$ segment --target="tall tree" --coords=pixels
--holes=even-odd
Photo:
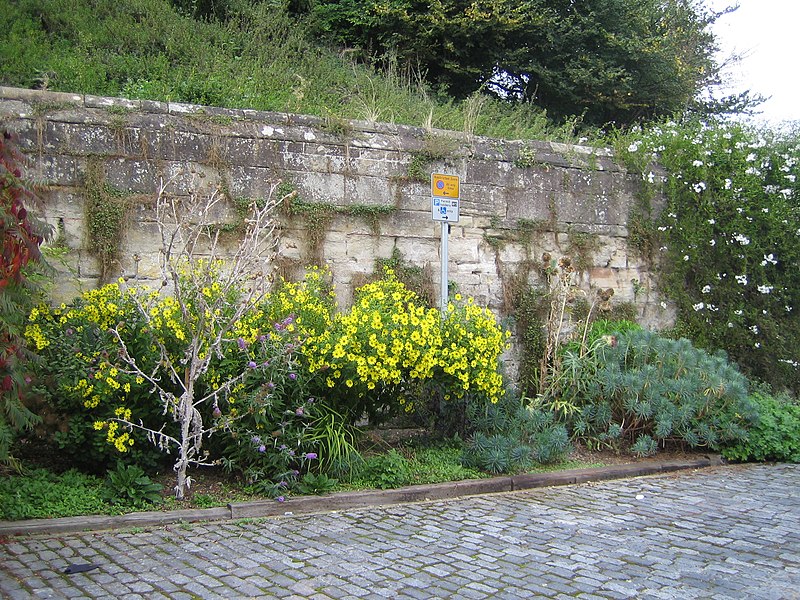
[[[310,10],[316,29],[334,42],[362,49],[371,59],[379,61],[390,56],[421,70],[431,84],[442,86],[452,97],[463,98],[480,89],[512,101],[537,103],[553,117],[582,114],[587,122],[601,126],[611,122],[622,125],[644,118],[669,114],[688,106],[704,86],[713,80],[718,67],[713,58],[717,46],[709,27],[722,14],[705,10],[699,0],[438,0],[316,0]]]

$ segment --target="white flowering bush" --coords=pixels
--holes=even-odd
[[[707,349],[724,349],[747,373],[782,388],[800,389],[800,353],[796,350],[800,332],[800,196],[798,192],[800,164],[799,140],[734,124],[692,122],[680,125],[669,123],[631,134],[619,145],[630,166],[640,169],[645,187],[662,186],[668,202],[654,224],[646,245],[662,267],[661,288],[678,306],[680,332]],[[655,163],[666,169],[666,176],[654,175]]]

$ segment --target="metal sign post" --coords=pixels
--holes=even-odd
[[[449,299],[448,289],[449,285],[448,276],[448,238],[450,223],[459,221],[460,195],[459,177],[454,175],[437,174],[433,173],[431,177],[432,219],[441,222],[441,276],[440,283],[441,301],[440,306],[443,319],[446,312]]]

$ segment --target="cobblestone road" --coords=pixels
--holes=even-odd
[[[183,525],[140,531],[86,533],[8,540],[0,546],[0,595],[4,598],[311,598],[320,600],[354,598],[465,598],[615,598],[800,599],[800,465],[724,466],[649,477],[436,502],[354,510],[321,515],[289,516],[256,521]],[[70,563],[95,563],[99,569],[67,576],[62,570]]]

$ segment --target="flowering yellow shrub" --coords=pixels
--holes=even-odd
[[[328,330],[306,342],[302,350],[308,361],[309,372],[323,374],[328,396],[339,396],[340,407],[355,413],[364,410],[369,412],[381,404],[401,404],[406,411],[413,411],[413,401],[406,395],[416,382],[435,380],[447,390],[446,397],[461,397],[467,392],[481,393],[494,402],[502,395],[502,377],[498,371],[498,358],[505,348],[508,332],[503,332],[490,312],[478,307],[470,300],[465,304],[450,305],[443,320],[439,310],[423,306],[417,295],[399,282],[391,270],[387,270],[384,279],[365,285],[357,292],[354,304],[349,311],[336,317]]]

